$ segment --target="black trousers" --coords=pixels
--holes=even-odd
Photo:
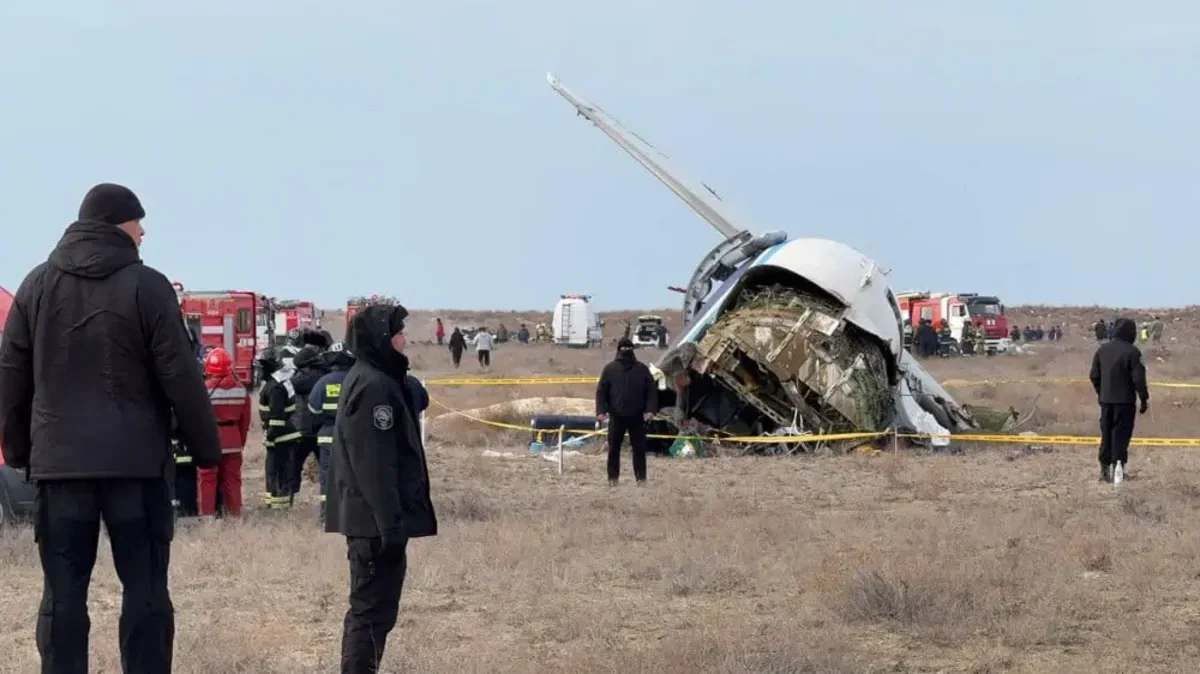
[[[168,590],[169,552],[174,529],[169,482],[165,479],[99,479],[95,480],[38,480],[35,532],[43,573],[43,592],[36,629],[36,640],[43,674],[85,674],[89,671],[88,660],[90,621],[87,608],[88,591],[99,544],[100,524],[103,520],[111,548],[115,569],[123,588],[121,614],[119,620],[119,646],[124,674],[170,673],[172,665],[174,630],[174,610]]]
[[[265,462],[265,478],[268,497],[267,506],[272,507],[284,507],[293,494],[291,488],[293,459],[296,453],[294,440],[267,448]]]
[[[479,364],[485,367],[490,366],[490,350],[477,350]]]
[[[174,477],[173,481],[175,506],[178,516],[185,517],[193,517],[198,515],[198,495],[197,472],[195,465],[191,463],[176,463],[174,469]]]
[[[455,368],[457,369],[460,365],[461,360],[463,352],[460,350],[451,350],[452,361]]]
[[[350,569],[349,607],[345,615],[341,651],[341,674],[373,674],[377,672],[384,653],[387,638],[397,621],[400,599],[407,566],[406,549],[394,559],[384,560],[380,558],[381,539],[347,537],[347,553]]]
[[[1133,434],[1136,417],[1136,409],[1134,404],[1101,404],[1100,424],[1101,440],[1099,451],[1099,460],[1102,466],[1120,462],[1124,464],[1128,462],[1128,448]]]
[[[317,436],[302,436],[294,445],[293,456],[290,468],[291,472],[289,485],[291,494],[298,494],[301,488],[305,463],[310,455],[315,456],[319,462],[320,455]]]
[[[609,480],[615,480],[619,479],[621,445],[626,432],[629,436],[633,457],[633,467],[636,481],[644,481],[647,476],[646,447],[646,432],[644,418],[640,415],[633,417],[611,415],[609,419],[607,471]]]

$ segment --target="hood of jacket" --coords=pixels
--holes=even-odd
[[[1120,318],[1115,321],[1114,328],[1114,337],[1130,344],[1136,343],[1137,331],[1136,324],[1132,319]]]
[[[409,362],[405,355],[396,351],[391,344],[392,336],[403,329],[403,320],[409,314],[402,305],[375,305],[367,307],[356,313],[352,319],[354,342],[351,348],[356,359],[366,362],[397,380],[403,383],[408,372]]]
[[[50,264],[64,273],[79,277],[93,279],[103,279],[128,266],[141,263],[137,247],[132,239],[116,226],[96,220],[80,220],[69,226],[48,258]]]

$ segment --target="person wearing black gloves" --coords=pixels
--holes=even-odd
[[[341,648],[341,672],[348,674],[377,673],[388,635],[396,623],[402,587],[406,572],[408,539],[437,535],[437,522],[431,498],[428,471],[415,414],[410,410],[405,393],[409,366],[405,351],[404,320],[408,313],[403,306],[372,305],[357,312],[352,321],[354,363],[342,383],[329,468],[325,531],[346,536],[351,582],[348,610],[345,615]]]
[[[1128,458],[1128,449],[1133,433],[1136,418],[1135,405],[1140,398],[1140,413],[1144,414],[1149,408],[1149,396],[1145,368],[1140,350],[1135,345],[1137,330],[1135,321],[1120,317],[1113,323],[1114,337],[1100,346],[1094,355],[1089,377],[1098,397],[1100,408],[1101,441],[1099,451],[1099,459],[1101,466],[1101,480],[1117,484],[1123,480]]]
[[[172,477],[172,411],[176,419],[178,438],[190,451],[196,467],[215,467],[222,455],[214,413],[179,310],[175,289],[164,275],[143,263],[139,255],[145,213],[138,198],[127,187],[105,183],[91,189],[82,202],[77,221],[68,226],[47,261],[36,266],[21,283],[6,322],[0,354],[0,444],[7,464],[24,470],[36,482],[38,506],[34,524],[44,581],[43,597],[37,620],[36,641],[44,672],[88,672],[89,630],[87,599],[103,519],[123,593],[119,630],[120,657],[125,672],[171,672],[174,634],[174,611],[168,588],[169,551],[174,531],[170,481]]]
[[[608,448],[607,471],[610,485],[615,486],[618,482],[620,466],[620,450],[624,435],[628,433],[632,450],[635,479],[638,485],[644,485],[647,478],[646,451],[646,423],[657,409],[657,386],[647,365],[637,360],[634,351],[634,347],[630,339],[623,337],[619,340],[616,359],[606,365],[598,381],[596,392],[596,415],[600,422],[608,421]]]

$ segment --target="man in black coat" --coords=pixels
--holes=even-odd
[[[326,531],[346,536],[351,582],[348,611],[345,615],[341,651],[341,672],[348,674],[377,672],[388,635],[395,625],[407,565],[406,548],[409,539],[437,535],[437,523],[430,495],[429,477],[416,416],[407,401],[408,358],[402,353],[406,343],[403,331],[407,311],[401,306],[372,305],[361,310],[352,318],[354,341],[352,349],[357,358],[342,383],[329,466],[326,520]]]
[[[1150,403],[1145,368],[1140,350],[1135,345],[1137,330],[1135,322],[1121,317],[1114,322],[1114,338],[1100,346],[1094,355],[1089,377],[1097,394],[1100,407],[1101,442],[1099,452],[1101,468],[1101,480],[1112,482],[1122,479],[1128,458],[1128,449],[1133,433],[1136,416],[1135,405],[1140,398],[1140,413],[1145,413]]]
[[[635,479],[638,485],[644,485],[647,478],[646,453],[646,423],[657,409],[657,388],[649,368],[636,359],[633,345],[630,339],[623,337],[619,340],[616,359],[605,366],[598,381],[596,392],[596,418],[602,422],[608,421],[608,450],[607,471],[610,486],[615,486],[619,480],[621,446],[624,436],[628,433],[632,450]]]
[[[37,625],[37,644],[44,672],[87,672],[89,624],[86,601],[103,519],[124,593],[118,634],[123,671],[129,672],[167,672],[171,670],[175,616],[168,590],[168,560],[173,531],[170,481],[172,473],[172,410],[176,415],[178,435],[199,467],[216,466],[221,454],[214,417],[171,282],[139,259],[144,212],[138,198],[126,187],[101,183],[86,194],[77,221],[69,226],[47,260],[30,271],[19,288],[5,326],[0,356],[0,436],[6,463],[24,470],[37,483],[39,505],[34,528],[44,575],[43,595]]]

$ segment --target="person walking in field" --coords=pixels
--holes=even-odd
[[[43,673],[88,672],[90,624],[86,601],[103,523],[122,591],[118,636],[122,672],[171,672],[175,623],[168,583],[170,548],[174,531],[172,504],[172,411],[176,417],[178,434],[199,469],[212,468],[222,458],[216,422],[172,284],[164,275],[143,263],[139,255],[145,212],[138,198],[127,187],[105,183],[92,188],[82,201],[77,220],[68,227],[47,260],[30,271],[17,290],[0,342],[0,441],[5,462],[35,481],[38,494],[34,533],[43,572],[43,592],[35,635]]]
[[[460,366],[461,360],[463,353],[466,349],[466,341],[464,336],[459,328],[455,327],[449,339],[449,348],[452,358],[453,365],[457,370]]]
[[[607,473],[610,486],[616,486],[619,478],[621,445],[625,435],[629,435],[632,452],[635,478],[638,485],[644,485],[647,478],[646,451],[646,423],[657,409],[657,386],[647,365],[637,360],[632,341],[623,337],[619,340],[616,358],[603,369],[596,388],[596,416],[601,423],[608,422],[608,444]]]
[[[1149,408],[1149,396],[1145,368],[1140,350],[1135,345],[1137,334],[1136,324],[1130,319],[1120,318],[1113,322],[1114,337],[1098,348],[1092,362],[1089,378],[1097,395],[1100,408],[1101,441],[1099,451],[1102,481],[1119,484],[1123,479],[1128,459],[1128,449],[1133,433],[1137,411],[1144,414]],[[1140,398],[1140,409],[1136,406]]]
[[[478,331],[473,339],[474,344],[476,349],[479,363],[482,369],[489,370],[491,361],[490,354],[494,346],[494,339],[491,333],[486,327]]]

